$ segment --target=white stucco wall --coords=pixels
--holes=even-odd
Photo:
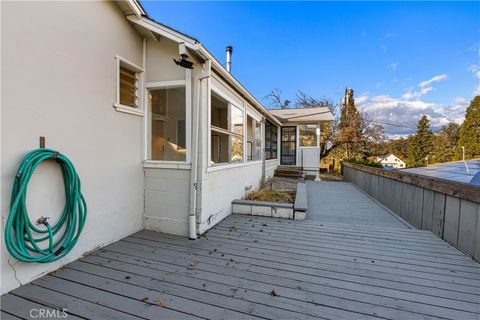
[[[248,188],[251,190],[257,189],[261,184],[262,166],[261,160],[246,164],[242,164],[237,167],[222,168],[221,170],[207,172],[202,183],[202,213],[199,228],[201,234],[226,217],[231,213],[231,204],[232,200],[241,198],[245,196]]]
[[[190,170],[174,169],[145,168],[145,202],[144,225],[145,229],[158,231],[185,236],[188,236],[188,224],[190,184]]]
[[[188,217],[190,206],[190,183],[191,179],[190,160],[191,147],[189,148],[191,137],[191,125],[192,99],[186,99],[186,138],[187,142],[186,160],[178,166],[168,161],[159,162],[153,161],[145,165],[145,211],[143,219],[143,225],[146,229],[180,235],[188,237]],[[183,68],[176,65],[172,60],[179,58],[178,43],[162,37],[158,42],[152,39],[147,40],[146,71],[146,84],[156,86],[163,81],[185,80],[187,89],[192,87],[192,75]],[[192,72],[193,76],[202,69],[196,63]],[[193,92],[186,90],[187,96]],[[174,121],[173,117],[169,117],[169,121]],[[173,115],[175,110],[169,110]]]
[[[176,65],[172,58],[179,59],[179,53],[178,44],[166,38],[161,38],[158,42],[150,38],[147,40],[146,71],[146,82],[155,82],[177,80],[185,80],[185,69]]]
[[[115,96],[116,62],[113,56],[117,54],[137,64],[142,65],[142,40],[113,2],[1,2],[2,80],[1,105],[1,209],[2,215],[1,292],[4,293],[57,268],[61,265],[76,259],[86,252],[129,235],[142,227],[144,173],[141,164],[142,156],[142,117],[116,111],[112,106]],[[10,194],[14,176],[23,156],[29,151],[38,147],[39,136],[45,136],[47,146],[56,149],[65,154],[73,161],[82,180],[82,190],[88,204],[88,216],[85,228],[75,249],[63,260],[49,264],[27,264],[11,259],[3,244],[4,232],[4,223],[9,211]],[[56,163],[47,163],[37,170],[28,191],[28,204],[31,219],[35,220],[41,215],[50,215],[53,221],[58,216],[64,200],[62,183]]]

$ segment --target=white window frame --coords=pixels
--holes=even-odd
[[[279,142],[280,128],[281,126],[274,124],[271,120],[267,119],[263,122],[263,127],[262,146],[262,151],[266,160],[267,161],[278,160],[280,152],[279,151],[281,142]],[[266,135],[267,121],[271,123],[271,125],[275,127],[276,129],[276,138],[277,136],[276,143],[276,150],[275,148],[276,157],[274,158],[267,159],[265,154],[266,146]],[[270,147],[270,153],[272,152],[271,145]],[[269,141],[272,141],[271,137]]]
[[[249,106],[247,108],[246,123],[246,127],[244,131],[245,133],[246,149],[245,147],[246,153],[245,155],[247,163],[248,162],[262,161],[263,149],[263,137],[262,132],[263,132],[262,128],[263,124],[262,123],[261,116]],[[259,139],[255,139],[255,127],[253,127],[253,135],[254,135],[251,140],[254,148],[255,150],[255,142],[258,141],[260,142],[260,154],[259,159],[255,160],[249,160],[248,157],[248,123],[248,117],[252,118],[255,122],[260,124],[260,135]]]
[[[297,125],[297,142],[298,148],[319,148],[320,146],[320,138],[318,134],[317,133],[320,127],[321,126],[317,123],[304,123],[306,124],[301,124]],[[300,127],[303,126],[308,126],[310,125],[314,125],[316,126],[315,130],[317,131],[315,133],[316,137],[316,146],[301,146],[300,143]]]
[[[228,123],[229,129],[226,130],[222,128],[214,129],[213,131],[225,134],[229,136],[234,136],[239,137],[239,135],[234,133],[230,130],[231,120],[231,108],[235,107],[243,112],[243,157],[242,161],[230,161],[231,153],[230,139],[229,142],[229,161],[220,163],[212,163],[211,154],[211,137],[212,133],[211,116],[211,96],[209,100],[210,102],[208,106],[208,167],[229,167],[242,165],[246,163],[246,109],[243,102],[241,106],[226,94],[220,89],[213,85],[211,85],[210,90],[210,97],[213,93],[219,96],[223,99],[228,102]]]
[[[149,91],[152,90],[185,86],[186,104],[185,116],[186,154],[185,161],[152,160],[148,159],[151,152],[151,126],[150,122],[148,99],[145,99],[144,110],[146,115],[145,118],[145,151],[144,167],[160,168],[186,169],[190,168],[191,158],[191,92],[191,81],[181,80],[169,80],[171,81],[150,82],[145,84],[145,97],[148,97]],[[186,73],[186,78],[190,80],[190,69]]]
[[[116,83],[115,100],[113,106],[116,111],[122,112],[139,116],[144,116],[144,108],[142,107],[144,104],[144,95],[142,94],[144,90],[144,68],[143,68],[128,60],[118,55],[115,55],[116,63]],[[120,67],[122,64],[132,71],[138,74],[138,98],[137,107],[128,106],[120,103]]]

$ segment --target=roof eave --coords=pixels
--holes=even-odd
[[[136,0],[125,0],[125,1],[133,12],[134,12],[136,17],[140,18],[143,16],[147,16],[147,14],[140,2]]]
[[[215,70],[237,90],[243,94],[246,98],[252,102],[259,111],[271,121],[280,126],[283,124],[265,108],[230,72],[228,72],[224,66],[200,43],[198,50],[210,60],[212,61],[212,67]]]
[[[275,118],[234,76],[226,70],[226,69],[198,40],[157,22],[145,16],[139,17],[136,15],[126,16],[129,21],[158,34],[178,43],[185,43],[186,47],[195,52],[201,57],[206,60],[210,60],[212,63],[212,68],[220,74],[228,83],[230,85],[239,92],[267,118],[279,126],[283,124]]]

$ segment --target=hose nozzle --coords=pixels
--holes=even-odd
[[[48,221],[46,221],[50,218],[48,217],[44,217],[43,216],[39,217],[36,221],[37,226],[38,225],[42,224],[46,226],[48,225]]]

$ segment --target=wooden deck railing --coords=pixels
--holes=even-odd
[[[480,187],[469,184],[418,175],[406,172],[389,170],[350,163],[344,163],[343,168],[344,179],[353,183],[418,229],[430,230],[439,237],[445,240],[462,251],[472,256],[475,260],[480,261]]]

